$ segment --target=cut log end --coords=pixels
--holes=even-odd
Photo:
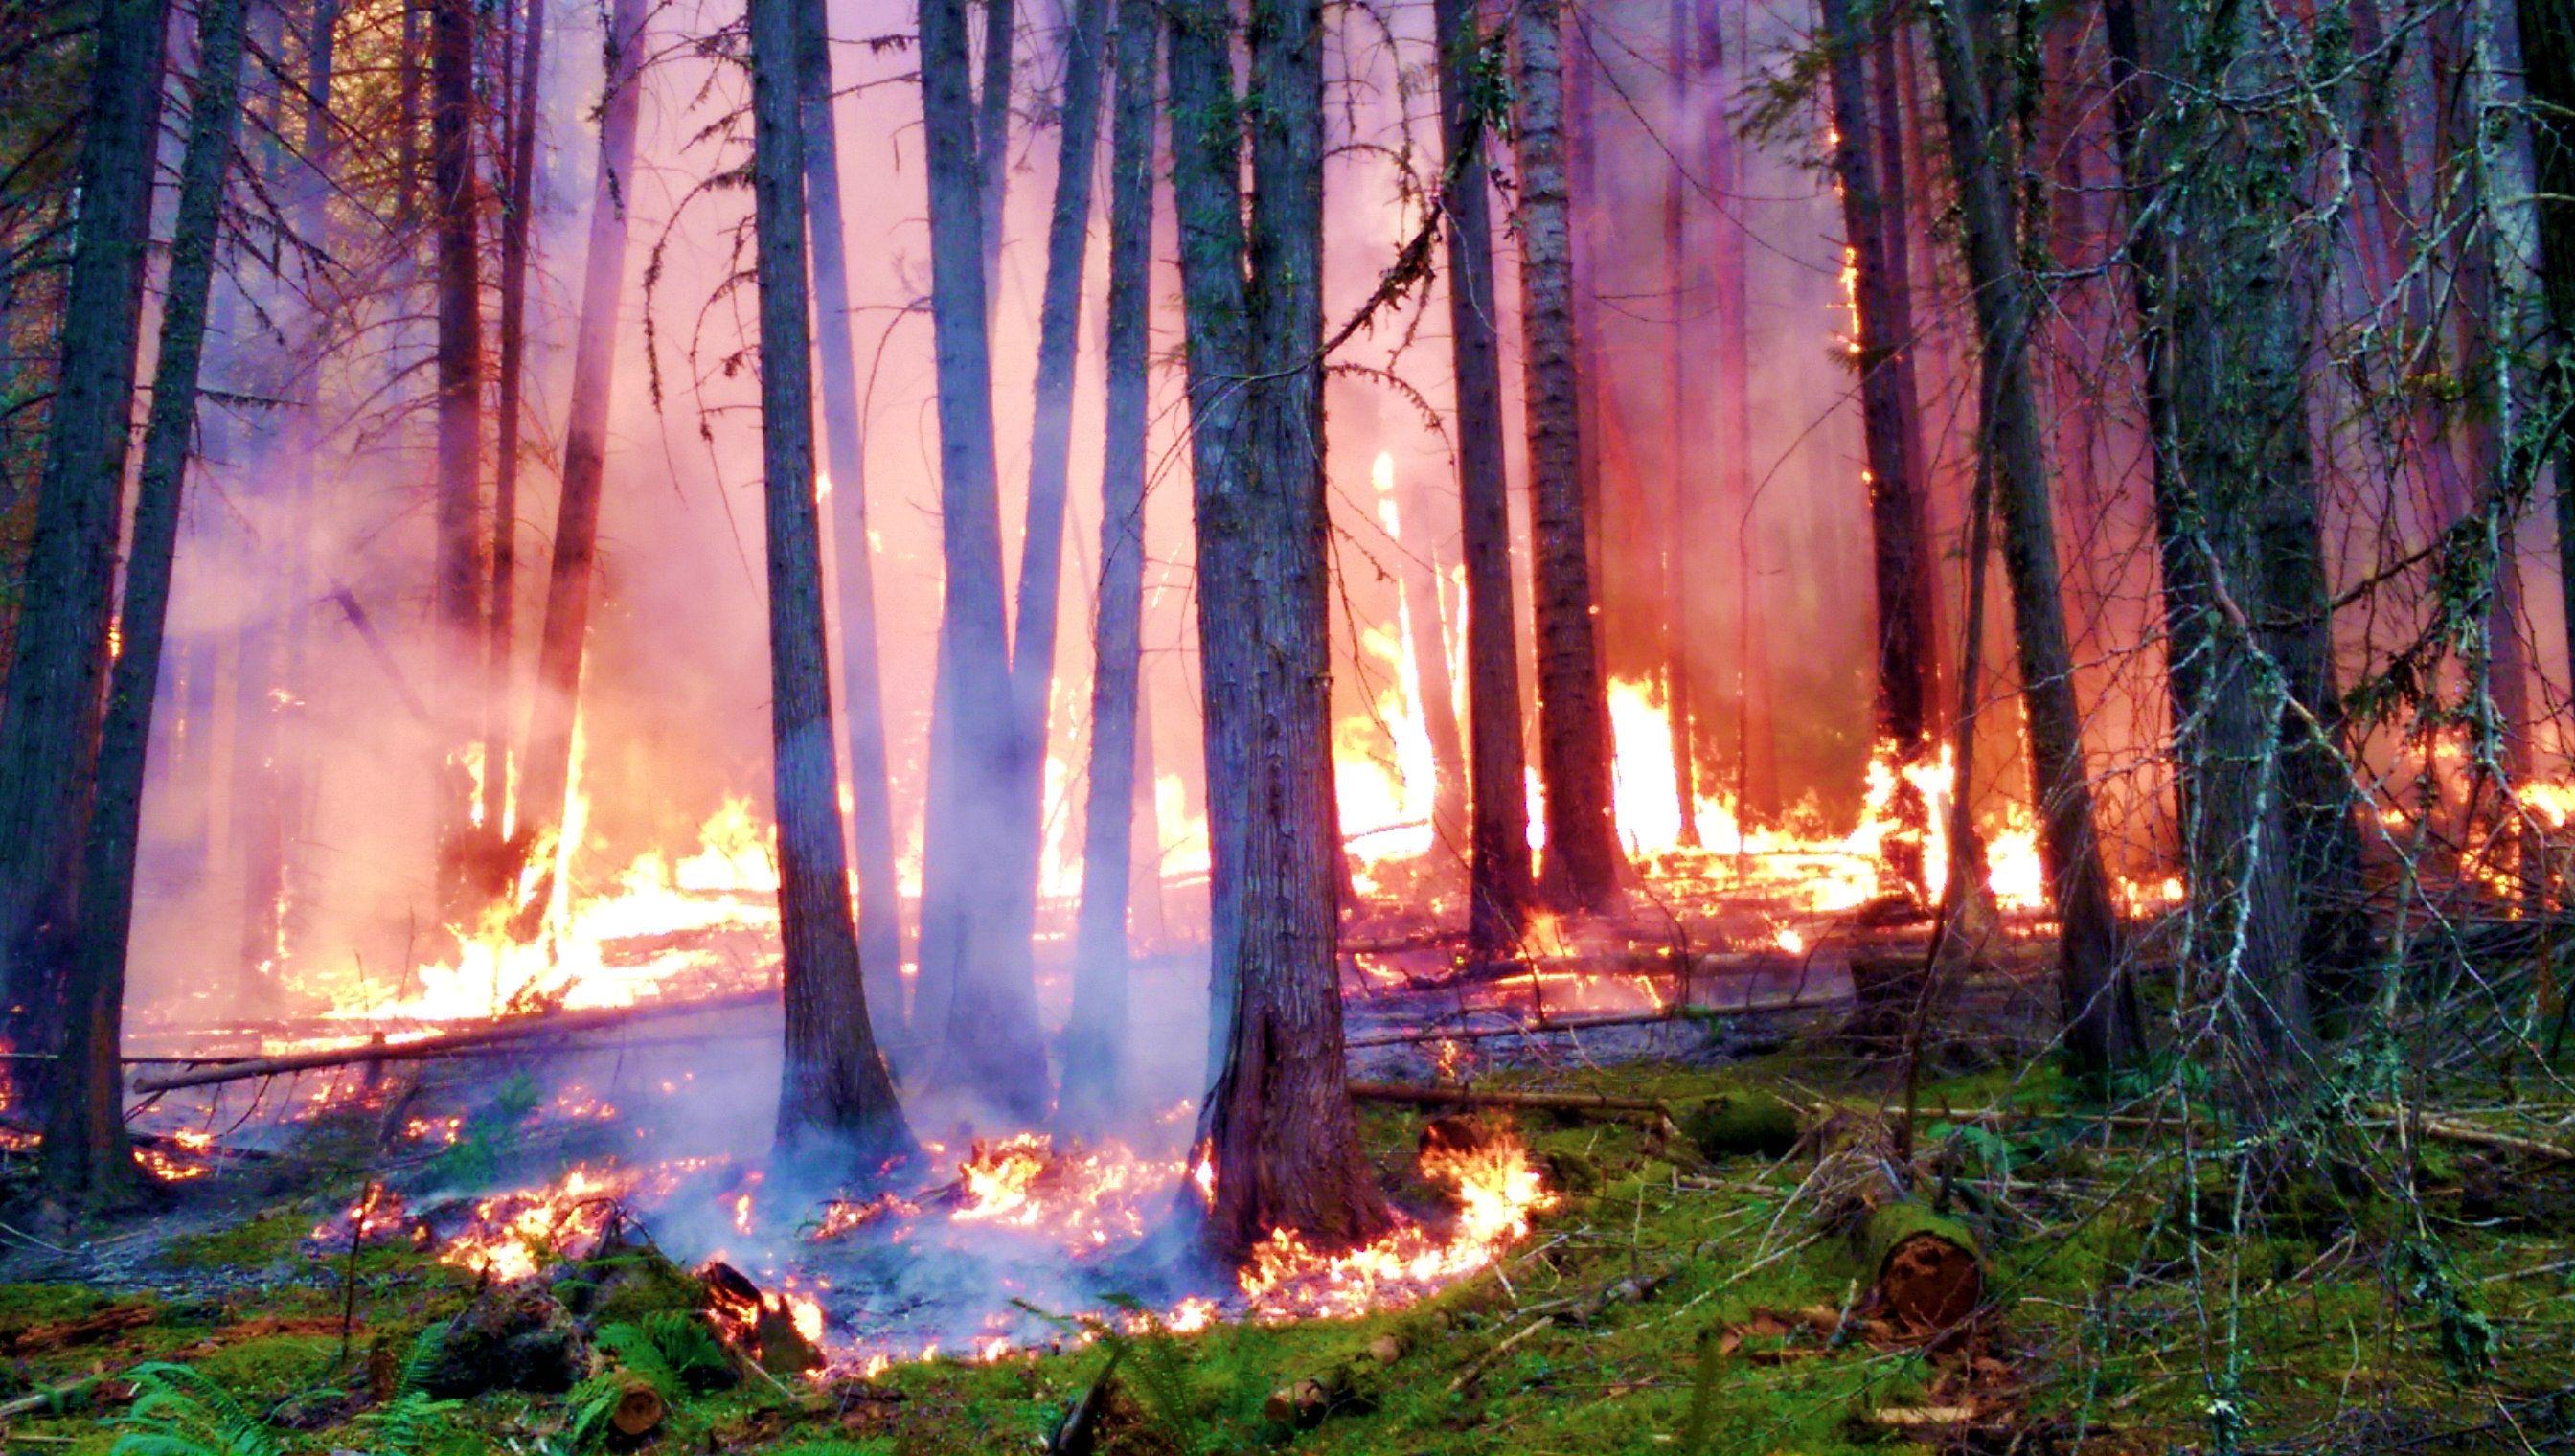
[[[610,1423],[617,1435],[630,1440],[641,1438],[659,1428],[668,1414],[663,1398],[650,1382],[637,1378],[627,1383],[610,1418]]]
[[[1865,1267],[1874,1272],[1876,1302],[1894,1324],[1910,1332],[1925,1333],[1953,1328],[1972,1315],[1982,1300],[1982,1262],[1974,1236],[1963,1224],[1913,1202],[1890,1203],[1873,1210],[1861,1228],[1860,1245]]]

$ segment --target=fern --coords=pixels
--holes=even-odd
[[[450,1326],[444,1322],[434,1322],[422,1329],[415,1338],[399,1372],[396,1387],[397,1396],[426,1395],[431,1375],[446,1353]]]
[[[429,1442],[446,1413],[461,1403],[452,1399],[432,1399],[418,1391],[404,1391],[374,1415],[377,1456],[416,1456]]]
[[[265,1419],[224,1386],[188,1366],[157,1361],[138,1365],[128,1374],[137,1391],[131,1407],[118,1421],[120,1432],[110,1456],[282,1456],[282,1446]]]
[[[626,1387],[611,1374],[602,1374],[588,1379],[575,1386],[567,1398],[573,1416],[568,1426],[548,1448],[556,1456],[568,1456],[594,1448],[607,1431],[609,1422],[624,1395]]]
[[[726,1350],[704,1316],[695,1312],[672,1310],[647,1315],[642,1325],[657,1351],[686,1385],[695,1390],[711,1389],[729,1382],[734,1376],[734,1368]]]
[[[650,1382],[666,1401],[676,1401],[683,1392],[682,1379],[643,1327],[635,1323],[617,1322],[601,1326],[594,1335],[594,1344],[615,1357],[624,1368]]]

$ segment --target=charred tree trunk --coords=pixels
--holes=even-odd
[[[479,912],[492,886],[488,835],[498,824],[474,824],[475,792],[463,758],[487,703],[480,525],[482,329],[479,289],[479,219],[474,157],[474,60],[477,20],[475,0],[432,0],[431,72],[432,204],[436,213],[436,477],[434,485],[435,558],[432,613],[441,699],[439,732],[445,755],[434,769],[438,784],[439,913],[452,923]],[[486,762],[486,777],[501,766]]]
[[[805,166],[831,513],[841,612],[841,663],[847,747],[853,779],[853,812],[858,878],[858,929],[873,1015],[882,1026],[904,1026],[902,906],[897,860],[864,461],[864,439],[833,101],[833,68],[825,0],[803,0],[799,98],[806,148]]]
[[[1005,789],[1010,820],[1003,877],[1010,917],[1002,929],[1009,953],[1024,964],[1030,960],[1044,848],[1045,794],[1061,591],[1071,432],[1093,177],[1097,158],[1103,45],[1111,0],[1076,0],[1073,26],[1066,35],[1056,191],[1050,223],[1038,352],[1028,489],[1010,666],[1010,780]]]
[[[914,1150],[896,1094],[872,1031],[849,898],[839,803],[812,435],[814,422],[806,291],[805,148],[799,106],[800,0],[750,0],[754,127],[753,185],[757,250],[775,783],[784,961],[785,1047],[776,1140],[784,1153],[823,1148],[851,1157],[864,1178]]]
[[[1140,727],[1155,133],[1160,52],[1157,15],[1151,0],[1120,0],[1114,46],[1116,98],[1112,132],[1107,366],[1108,401],[1098,602],[1093,633],[1094,661],[1082,899],[1078,913],[1073,1005],[1065,1037],[1059,1116],[1075,1128],[1105,1128],[1125,1105],[1131,883],[1142,749]]]
[[[1833,162],[1854,276],[1854,366],[1859,375],[1870,509],[1877,627],[1876,731],[1901,766],[1919,763],[1932,751],[1936,635],[1925,484],[1917,475],[1920,451],[1912,441],[1917,411],[1902,362],[1910,341],[1895,332],[1904,288],[1888,243],[1904,226],[1883,202],[1882,182],[1900,170],[1900,153],[1885,156],[1886,119],[1871,116],[1866,71],[1870,42],[1850,0],[1819,0],[1826,36],[1834,135]],[[1891,865],[1925,898],[1928,884],[1923,856],[1929,808],[1901,772],[1897,815],[1907,831],[1889,843]]]
[[[2069,1053],[2079,1073],[2105,1078],[2139,1043],[2133,988],[2122,972],[2117,926],[2095,831],[2062,602],[2040,424],[2026,350],[2035,314],[2021,263],[2005,134],[1989,110],[1981,79],[1992,74],[1977,56],[1975,36],[1996,34],[1944,0],[1931,0],[1929,11],[1951,159],[1961,203],[1964,257],[1974,301],[1981,360],[1980,443],[1994,477],[2004,528],[2004,561],[2014,613],[2028,746],[2040,822],[2040,847],[2047,887],[2060,924],[2060,991]]]
[[[489,584],[486,671],[489,679],[484,738],[483,822],[493,835],[502,833],[508,805],[514,697],[516,546],[526,344],[526,302],[530,264],[539,80],[546,12],[545,0],[526,0],[521,20],[522,31],[503,79],[505,97],[515,81],[517,94],[509,99],[507,194],[502,222],[497,399],[498,428]]]
[[[183,486],[194,419],[225,181],[233,150],[244,45],[244,0],[206,0],[199,12],[197,83],[183,160],[176,224],[119,626],[121,648],[113,664],[98,752],[95,795],[81,874],[77,931],[43,1156],[44,1180],[58,1195],[105,1203],[131,1194],[138,1176],[125,1127],[120,1053],[127,956],[148,742],[161,665]]]
[[[525,841],[556,875],[562,872],[559,837],[567,805],[594,580],[610,406],[615,382],[617,325],[624,285],[630,223],[626,194],[634,173],[647,16],[644,0],[616,0],[609,15],[600,139],[568,410],[562,483],[540,635],[537,680],[532,699],[521,822]],[[533,893],[531,905],[542,910],[551,886]]]
[[[1266,4],[1251,32],[1251,94],[1238,98],[1232,86],[1234,22],[1226,0],[1181,0],[1169,6],[1176,205],[1180,217],[1193,435],[1212,867],[1212,975],[1217,1064],[1197,1135],[1214,1173],[1203,1225],[1211,1249],[1238,1258],[1273,1228],[1294,1229],[1317,1246],[1351,1245],[1383,1229],[1388,1213],[1361,1151],[1344,1078],[1340,1006],[1335,973],[1325,507],[1320,408],[1321,9],[1316,0]],[[1253,203],[1248,237],[1243,224],[1241,129],[1251,119]]]
[[[1664,703],[1673,767],[1678,843],[1691,846],[1699,844],[1693,709],[1694,579],[1688,564],[1696,552],[1691,461],[1696,407],[1694,311],[1684,169],[1675,164],[1664,180],[1662,203],[1663,250],[1672,317],[1668,325],[1664,412],[1665,450],[1661,557],[1664,593],[1662,608]],[[1693,33],[1688,0],[1672,0],[1668,8],[1669,79],[1666,126],[1676,142],[1686,137],[1698,79],[1692,52]]]
[[[1005,613],[984,255],[965,0],[924,0],[920,8],[925,132],[929,156],[933,310],[937,360],[945,598],[932,733],[932,796],[927,827],[920,984],[941,1033],[946,1072],[1008,1114],[1033,1118],[1043,1113],[1049,1088],[1025,944],[1014,951],[1007,912],[1012,893],[978,856],[1008,842],[1012,747],[1010,654]]]
[[[1619,903],[1623,858],[1616,835],[1611,796],[1611,741],[1593,618],[1594,587],[1581,485],[1582,446],[1575,347],[1573,241],[1565,171],[1559,0],[1517,0],[1516,61],[1524,378],[1539,698],[1540,755],[1547,823],[1542,891],[1568,907],[1605,912]]]
[[[1478,954],[1487,959],[1518,943],[1531,893],[1522,714],[1511,562],[1492,232],[1484,138],[1505,104],[1498,87],[1477,84],[1495,72],[1484,60],[1488,44],[1473,0],[1439,0],[1434,7],[1442,145],[1446,154],[1448,302],[1456,380],[1456,446],[1465,583],[1471,832],[1469,936]]]
[[[1466,764],[1454,705],[1454,687],[1443,634],[1440,581],[1443,574],[1439,532],[1432,524],[1433,493],[1422,485],[1423,477],[1413,472],[1400,481],[1382,483],[1391,488],[1381,499],[1383,510],[1391,512],[1389,537],[1395,549],[1401,622],[1420,697],[1418,705],[1433,766],[1432,828],[1435,842],[1446,847],[1460,843],[1466,831]]]
[[[51,1046],[62,1027],[58,1002],[74,907],[72,890],[89,816],[127,454],[133,408],[142,278],[147,252],[168,8],[165,0],[111,0],[98,10],[84,134],[77,169],[79,196],[43,463],[0,724],[0,984],[13,1040],[23,1046]]]

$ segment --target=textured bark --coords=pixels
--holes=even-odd
[[[998,259],[1004,235],[1008,174],[1009,127],[1017,26],[1015,0],[980,0],[985,20],[980,85],[973,99],[975,109],[971,137],[975,160],[981,229],[980,249],[989,311],[999,299]]]
[[[2525,89],[2531,102],[2540,296],[2547,330],[2533,413],[2536,447],[2555,470],[2555,509],[2561,584],[2570,662],[2575,662],[2575,431],[2569,431],[2569,410],[2575,408],[2575,0],[2517,0]]]
[[[85,127],[76,176],[80,195],[45,448],[0,726],[0,982],[13,1038],[21,1045],[50,1045],[60,1024],[55,1003],[90,799],[125,468],[134,401],[142,271],[146,256],[168,6],[164,0],[110,0],[98,13]]]
[[[198,77],[181,171],[181,185],[119,625],[121,650],[113,664],[98,752],[95,794],[81,873],[78,924],[43,1157],[44,1180],[58,1195],[104,1203],[132,1193],[138,1177],[125,1127],[120,1059],[122,1015],[147,749],[162,660],[170,588],[226,177],[236,130],[244,40],[244,0],[205,0],[198,17]]]
[[[1353,1244],[1384,1228],[1388,1214],[1360,1148],[1344,1077],[1340,1005],[1335,976],[1325,510],[1320,429],[1321,22],[1317,0],[1257,0],[1248,97],[1237,98],[1231,84],[1234,25],[1225,0],[1181,0],[1169,6],[1175,197],[1182,235],[1210,814],[1214,1085],[1202,1105],[1198,1143],[1214,1169],[1203,1232],[1218,1255],[1238,1258],[1272,1228],[1291,1228],[1319,1247]],[[1251,118],[1253,198],[1248,236],[1242,218],[1241,127]]]
[[[757,252],[775,785],[784,961],[785,1043],[776,1137],[783,1152],[822,1147],[850,1156],[863,1177],[914,1151],[891,1078],[873,1036],[850,906],[839,805],[813,445],[814,419],[806,288],[805,147],[798,104],[800,27],[799,0],[749,0],[754,129],[753,184]]]
[[[1120,0],[1114,45],[1116,97],[1112,134],[1107,369],[1107,444],[1104,459],[1099,591],[1093,633],[1094,664],[1082,897],[1077,921],[1073,1003],[1065,1038],[1059,1117],[1076,1128],[1106,1128],[1125,1107],[1128,1026],[1131,884],[1136,870],[1140,780],[1149,815],[1152,785],[1140,732],[1143,595],[1156,100],[1160,54],[1157,16],[1151,0]]]
[[[926,834],[918,1022],[940,1026],[944,1073],[1010,1115],[1034,1118],[1044,1112],[1049,1084],[1026,948],[1015,954],[1007,910],[1013,896],[984,858],[1007,841],[1012,729],[986,290],[964,0],[922,0],[922,84],[929,178],[945,584],[939,676],[934,692],[932,792]]]
[[[864,437],[833,103],[833,68],[825,0],[802,0],[799,99],[805,135],[805,178],[814,283],[834,562],[837,567],[845,730],[852,774],[860,939],[873,1013],[880,1025],[897,1029],[905,1023],[902,966],[902,897],[898,874],[864,463]]]
[[[1071,433],[1093,178],[1096,167],[1105,34],[1111,0],[1077,0],[1072,27],[1066,34],[1056,190],[1050,222],[1041,312],[1029,474],[1010,668],[1008,834],[995,874],[1006,897],[1005,952],[1024,963],[1031,957],[1044,844],[1045,793],[1060,604]]]
[[[624,286],[630,223],[624,192],[633,175],[641,100],[640,77],[647,19],[645,0],[616,0],[607,21],[607,71],[567,421],[563,473],[541,629],[520,818],[531,851],[551,860],[565,812],[591,609],[610,405],[615,384],[617,326]]]
[[[1855,368],[1859,376],[1872,536],[1876,619],[1876,734],[1903,765],[1919,762],[1932,751],[1935,627],[1925,483],[1918,474],[1920,450],[1913,441],[1917,411],[1902,362],[1911,341],[1898,332],[1905,286],[1889,244],[1903,224],[1882,197],[1883,180],[1900,171],[1901,144],[1888,156],[1886,119],[1872,116],[1866,72],[1869,41],[1851,0],[1819,0],[1825,28],[1835,144],[1832,160],[1842,206],[1845,242],[1854,272]],[[1899,777],[1898,819],[1910,830],[1889,845],[1891,864],[1920,894],[1928,886],[1921,848],[1929,810],[1909,781]]]
[[[1484,957],[1518,943],[1533,883],[1528,845],[1523,720],[1512,581],[1495,280],[1483,121],[1498,99],[1470,94],[1468,77],[1487,74],[1476,62],[1486,43],[1473,0],[1440,0],[1434,5],[1442,140],[1451,186],[1446,202],[1447,293],[1456,386],[1456,448],[1465,580],[1471,829],[1469,930],[1471,943]]]
[[[1618,904],[1623,863],[1612,813],[1610,735],[1593,619],[1593,579],[1580,477],[1582,453],[1575,356],[1573,242],[1565,172],[1558,0],[1517,0],[1516,49],[1524,392],[1532,536],[1541,771],[1546,801],[1546,851],[1540,890],[1565,906],[1601,912]]]
[[[505,821],[514,715],[518,486],[523,420],[528,275],[530,270],[538,93],[546,13],[545,0],[524,0],[519,37],[503,75],[505,97],[515,82],[507,130],[510,155],[504,174],[508,188],[501,229],[499,334],[497,372],[498,449],[496,454],[486,647],[489,680],[484,730],[483,822],[497,835]]]
[[[432,0],[430,69],[432,206],[435,212],[436,289],[434,537],[432,626],[438,657],[438,731],[445,757],[436,765],[440,915],[452,921],[478,913],[491,881],[486,831],[473,823],[474,793],[461,751],[473,739],[487,701],[481,537],[482,326],[479,291],[479,223],[474,154],[474,58],[477,22],[476,0]]]
[[[2059,977],[2068,1051],[2079,1072],[2103,1077],[2136,1048],[2138,1032],[2132,987],[2121,970],[2117,928],[2095,831],[2062,601],[2041,429],[2026,349],[2033,320],[2028,280],[2020,269],[2018,228],[2012,211],[2010,160],[1977,78],[1990,74],[1977,59],[1974,36],[1997,32],[1961,18],[1958,6],[1935,0],[1928,7],[1963,226],[1963,254],[1974,303],[1981,364],[1980,441],[2002,510],[2005,567],[2014,614],[2027,740],[2040,822],[2040,848],[2046,885],[2060,924]]]

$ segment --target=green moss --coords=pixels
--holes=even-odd
[[[294,1257],[319,1220],[309,1209],[283,1208],[267,1212],[229,1228],[173,1239],[162,1254],[162,1262],[174,1268],[216,1268],[230,1270],[254,1270],[272,1267]]]

